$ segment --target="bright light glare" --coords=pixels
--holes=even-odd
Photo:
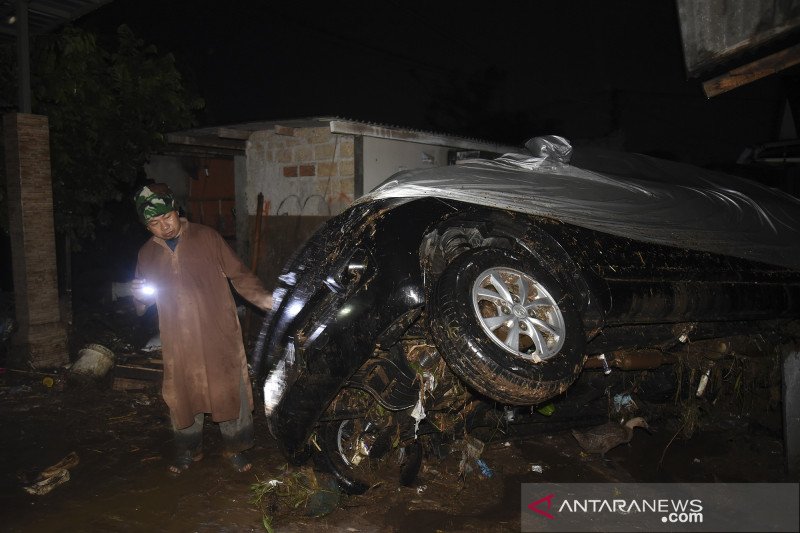
[[[147,296],[154,295],[156,291],[156,289],[152,285],[144,285],[141,290],[144,295],[149,295]]]

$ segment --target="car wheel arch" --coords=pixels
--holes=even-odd
[[[426,233],[420,246],[420,256],[428,290],[432,288],[442,271],[463,252],[480,247],[488,247],[506,249],[528,256],[549,270],[564,287],[568,288],[578,296],[587,322],[594,326],[602,320],[601,312],[592,306],[593,296],[601,287],[595,287],[597,280],[589,280],[585,272],[552,234],[545,229],[546,223],[536,217],[515,213],[490,210],[478,210],[465,216],[452,217],[438,224]]]

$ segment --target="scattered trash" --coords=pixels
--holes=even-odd
[[[599,354],[598,358],[601,362],[603,367],[603,371],[604,375],[609,375],[612,371],[612,370],[609,365],[606,357],[605,354]]]
[[[32,495],[43,495],[47,494],[57,487],[69,481],[70,477],[69,471],[66,469],[61,469],[49,477],[46,477],[30,485],[23,487],[25,491]]]
[[[133,404],[143,406],[148,406],[152,403],[149,397],[148,397],[144,395],[140,395],[133,400]]]
[[[703,374],[700,379],[696,392],[695,396],[699,398],[703,396],[707,387],[711,371],[711,368],[708,368]]]
[[[421,494],[427,490],[427,485],[422,485],[418,487],[417,488],[416,490],[417,494]]]
[[[613,411],[616,413],[630,413],[638,410],[638,407],[630,394],[626,393],[621,393],[613,396]]]
[[[694,458],[693,461],[694,464],[698,464],[702,461],[698,458]]]
[[[72,366],[70,370],[73,374],[98,378],[104,377],[114,365],[115,357],[114,353],[104,346],[97,344],[87,344],[79,353],[79,358]]]
[[[320,472],[315,472],[310,466],[292,470],[287,467],[280,478],[275,478],[265,481],[260,481],[250,486],[253,496],[250,501],[260,506],[262,512],[264,525],[271,524],[273,515],[291,513],[299,509],[304,511],[305,516],[319,517],[327,515],[338,507],[340,500],[340,493],[337,482],[333,476]]]
[[[50,492],[55,488],[69,481],[70,477],[70,469],[75,467],[79,462],[79,457],[75,452],[71,452],[59,462],[41,472],[35,482],[22,488],[31,495],[44,495]]]
[[[151,338],[141,350],[143,352],[151,352],[161,350],[162,346],[161,337],[160,339],[160,333]]]
[[[471,465],[472,461],[477,461],[480,457],[484,449],[484,443],[478,439],[469,435],[465,435],[464,439],[455,442],[453,446],[454,450],[462,450],[462,457],[459,466],[459,474],[464,477],[472,471]]]
[[[12,387],[6,392],[10,395],[13,395],[31,392],[31,387],[27,385],[20,385],[18,386]]]
[[[487,465],[485,461],[481,459],[478,459],[475,461],[484,477],[489,478],[493,477],[494,473],[492,469]]]
[[[541,465],[531,465],[531,471],[537,473],[543,473],[543,466]]]
[[[410,414],[411,417],[415,419],[415,423],[414,432],[416,439],[420,421],[427,417],[422,403],[422,398],[420,398]]]
[[[42,383],[45,387],[50,388],[52,388],[55,382],[53,378],[49,376],[46,377],[42,379]]]
[[[537,412],[545,416],[550,416],[554,414],[556,409],[553,403],[549,403],[545,405],[538,408],[537,407]]]

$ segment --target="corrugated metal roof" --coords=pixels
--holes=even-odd
[[[28,0],[28,23],[30,36],[47,33],[70,21],[75,20],[105,4],[112,0]],[[0,0],[0,41],[12,41],[16,39],[17,31],[17,0]]]
[[[244,143],[253,132],[272,130],[277,127],[296,128],[319,127],[329,127],[333,133],[342,133],[416,142],[423,144],[443,146],[500,153],[518,152],[522,147],[504,145],[485,140],[454,135],[336,117],[308,117],[280,120],[258,121],[229,125],[198,128],[170,133],[167,137],[169,144],[176,145],[202,147],[212,151],[216,150],[221,153],[244,151]]]

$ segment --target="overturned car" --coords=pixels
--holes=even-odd
[[[587,367],[653,368],[672,361],[676,351],[719,356],[759,335],[781,335],[787,325],[800,316],[800,200],[740,178],[639,155],[574,149],[559,136],[529,140],[530,155],[509,154],[494,160],[473,160],[455,166],[400,172],[323,226],[286,266],[275,294],[275,311],[264,321],[253,363],[260,376],[269,428],[290,462],[301,463],[313,456],[317,464],[332,472],[347,492],[364,492],[381,472],[381,460],[393,450],[403,450],[405,459],[397,474],[402,482],[412,481],[420,465],[424,440],[440,442],[449,435],[468,433],[492,415],[492,424],[525,422],[518,413],[536,414],[535,407],[563,395]]]

